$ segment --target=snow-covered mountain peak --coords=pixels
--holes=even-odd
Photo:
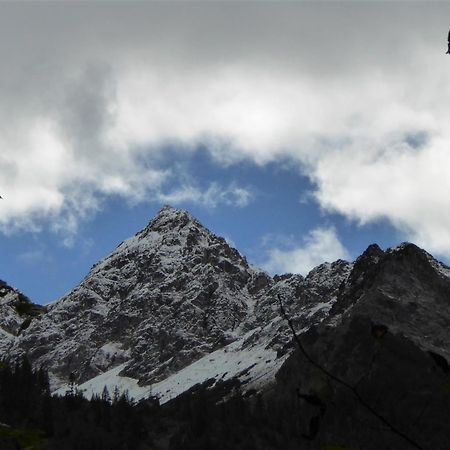
[[[154,218],[150,222],[147,228],[149,228],[156,231],[160,231],[166,229],[172,229],[185,226],[191,223],[194,223],[198,226],[202,226],[188,211],[170,206],[171,205],[164,205],[160,210]]]
[[[237,338],[248,322],[253,322],[254,305],[258,297],[272,281],[264,272],[250,266],[237,250],[230,247],[224,239],[210,232],[186,211],[166,206],[156,216],[147,227],[122,243],[108,256],[94,266],[79,286],[50,307],[49,313],[40,321],[32,326],[22,338],[17,350],[27,352],[34,363],[48,368],[55,377],[63,382],[72,371],[83,381],[110,368],[126,362],[124,373],[146,381],[158,379],[184,367],[193,361]]]
[[[169,205],[164,205],[160,210],[144,229],[138,232],[134,237],[140,240],[151,238],[156,233],[163,235],[164,234],[182,233],[185,234],[189,231],[195,231],[201,233],[209,233],[209,231],[194,217],[186,210],[175,208]],[[129,241],[133,239],[132,237]]]
[[[236,250],[230,247],[223,238],[215,235],[205,227],[187,211],[165,205],[143,230],[120,244],[113,253],[95,265],[92,273],[99,273],[109,269],[119,268],[121,273],[125,272],[124,265],[138,263],[143,269],[148,271],[148,267],[143,267],[141,263],[152,259],[152,266],[158,265],[164,274],[176,272],[185,272],[189,268],[207,263],[211,264],[219,271],[230,271],[235,272],[244,271],[257,273],[262,272],[258,269],[250,268],[245,258]]]

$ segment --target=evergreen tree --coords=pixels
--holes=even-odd
[[[106,385],[105,385],[102,392],[101,398],[103,402],[110,404],[111,402],[111,398],[110,394]]]

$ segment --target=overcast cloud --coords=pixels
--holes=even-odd
[[[19,228],[37,229],[50,218],[55,229],[76,232],[78,221],[100,208],[103,198],[114,194],[134,203],[150,197],[168,200],[186,199],[212,207],[222,202],[244,207],[252,198],[251,189],[237,185],[200,187],[177,182],[177,174],[162,163],[164,146],[177,144],[180,158],[189,156],[201,142],[219,165],[235,164],[246,159],[258,165],[287,160],[311,179],[316,187],[314,198],[325,211],[337,212],[363,224],[386,218],[410,239],[434,252],[450,256],[450,147],[450,57],[444,55],[450,5],[445,3],[233,3],[91,3],[50,4],[0,3],[0,194],[11,200],[2,204],[1,228],[5,233]]]

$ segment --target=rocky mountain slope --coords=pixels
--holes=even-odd
[[[276,365],[280,365],[284,347],[291,342],[286,325],[279,317],[276,294],[281,292],[301,326],[321,320],[330,308],[340,284],[348,275],[351,265],[343,261],[322,265],[305,278],[297,275],[287,275],[273,279],[266,273],[249,265],[246,260],[222,238],[211,233],[186,211],[165,206],[146,228],[118,246],[113,253],[95,265],[83,281],[70,293],[48,307],[48,311],[40,320],[34,321],[14,342],[9,352],[13,359],[27,353],[33,365],[49,369],[54,388],[67,383],[71,374],[80,384],[110,370],[120,370],[120,376],[135,379],[142,385],[158,383],[204,357],[231,344],[246,356],[253,346],[261,346],[273,354],[271,360]],[[268,366],[266,372],[273,374],[273,368]]]

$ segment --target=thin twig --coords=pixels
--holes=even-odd
[[[281,296],[277,294],[279,302],[280,310],[282,316],[287,322],[292,332],[294,340],[301,352],[308,362],[322,372],[330,379],[343,386],[349,390],[363,407],[390,429],[392,432],[406,441],[415,448],[419,450],[424,450],[424,448],[417,443],[415,441],[392,424],[381,414],[376,411],[373,407],[364,400],[353,386],[330,372],[311,357],[305,349],[301,341],[294,328],[293,322],[287,314],[284,308]]]

